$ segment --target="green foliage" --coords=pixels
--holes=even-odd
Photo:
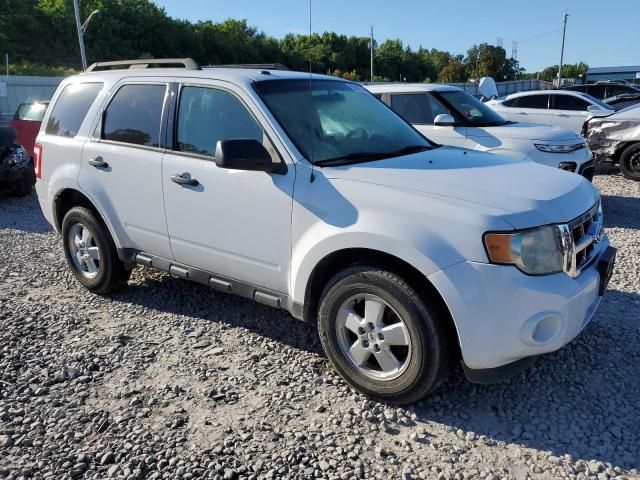
[[[584,77],[589,67],[586,63],[582,62],[574,64],[564,64],[562,70],[562,78],[580,78],[581,74]],[[558,69],[558,65],[554,65],[544,69],[540,72],[534,74],[534,78],[538,78],[546,81],[551,82],[557,79]]]
[[[370,61],[369,38],[342,35],[332,32],[310,35],[287,35],[281,39],[273,38],[247,24],[246,20],[229,19],[222,22],[202,21],[196,23],[170,18],[164,10],[149,0],[80,0],[81,18],[86,19],[94,10],[100,10],[93,17],[85,34],[85,42],[89,62],[134,58],[192,57],[201,64],[260,63],[283,63],[292,69],[330,74],[353,80],[370,80]],[[9,52],[13,72],[24,74],[67,74],[79,70],[81,66],[72,0],[0,0],[0,12],[11,12],[0,16],[0,53]],[[418,82],[430,81],[463,82],[474,76],[492,76],[497,80],[514,79],[522,73],[517,61],[508,58],[504,49],[484,43],[471,47],[465,56],[434,49],[420,48],[414,51],[397,39],[389,39],[375,46],[375,80]],[[586,65],[564,66],[569,76],[575,76],[572,67],[586,71]],[[546,77],[555,76],[549,68],[541,73]]]

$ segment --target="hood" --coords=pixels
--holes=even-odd
[[[484,131],[486,136],[494,136],[498,138],[517,139],[527,140],[554,141],[560,142],[569,141],[581,141],[581,139],[576,133],[569,130],[558,127],[549,126],[526,123],[514,122],[499,126],[476,128],[477,131]],[[472,136],[479,136],[475,131]]]
[[[355,181],[411,191],[417,194],[461,201],[471,204],[482,205],[504,212],[499,217],[517,229],[570,221],[586,211],[598,201],[598,191],[582,176],[530,162],[519,162],[497,155],[452,147],[441,147],[433,150],[406,156],[346,166],[324,168],[323,172],[327,178],[336,181]]]

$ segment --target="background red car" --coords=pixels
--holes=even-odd
[[[16,130],[16,142],[22,145],[32,159],[33,157],[33,150],[36,138],[43,118],[50,101],[34,101],[20,104],[11,122],[11,126]]]

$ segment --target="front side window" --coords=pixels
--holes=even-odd
[[[553,108],[557,110],[580,111],[586,111],[589,105],[591,105],[587,101],[575,96],[569,95],[553,95]]]
[[[301,153],[313,163],[329,165],[333,162],[353,163],[396,156],[434,147],[427,140],[400,117],[361,86],[338,80],[267,80],[254,83],[255,90]]]
[[[144,84],[132,84],[122,86],[117,92],[106,109],[103,117],[102,138],[106,140],[153,147],[159,147],[162,113],[166,89],[166,85]]]
[[[425,93],[410,93],[408,94],[391,94],[391,107],[406,120],[411,124],[432,125],[436,116],[440,114],[450,114],[451,112],[436,99],[432,95]]]
[[[543,109],[548,109],[549,95],[543,94],[541,95],[529,95],[515,98],[516,102],[513,106],[520,108]]]
[[[226,91],[214,88],[196,87],[187,86],[182,89],[179,103],[177,129],[177,142],[176,147],[179,151],[214,157],[218,140],[241,139],[254,139],[263,144],[263,130],[246,108],[234,95]]]
[[[499,114],[465,91],[457,90],[452,91],[443,91],[438,93],[441,97],[472,125],[478,127],[496,126],[505,124],[508,121]]]
[[[103,83],[78,83],[67,85],[60,94],[49,117],[45,131],[47,134],[71,138],[76,136],[87,114],[89,109],[97,97],[103,87]]]

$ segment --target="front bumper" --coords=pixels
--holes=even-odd
[[[567,153],[554,153],[539,151],[534,147],[527,153],[527,157],[532,161],[556,168],[566,167],[562,169],[568,170],[581,175],[591,181],[593,176],[593,154],[588,147],[583,148]]]
[[[599,255],[574,279],[564,273],[541,276],[526,275],[514,267],[472,262],[462,262],[430,275],[429,279],[443,297],[452,315],[458,334],[464,364],[470,378],[469,372],[501,368],[504,372],[514,370],[505,366],[524,359],[557,350],[573,340],[591,320],[602,298],[601,276],[610,275],[610,271],[601,273],[601,262],[612,250],[606,236],[602,240]]]

